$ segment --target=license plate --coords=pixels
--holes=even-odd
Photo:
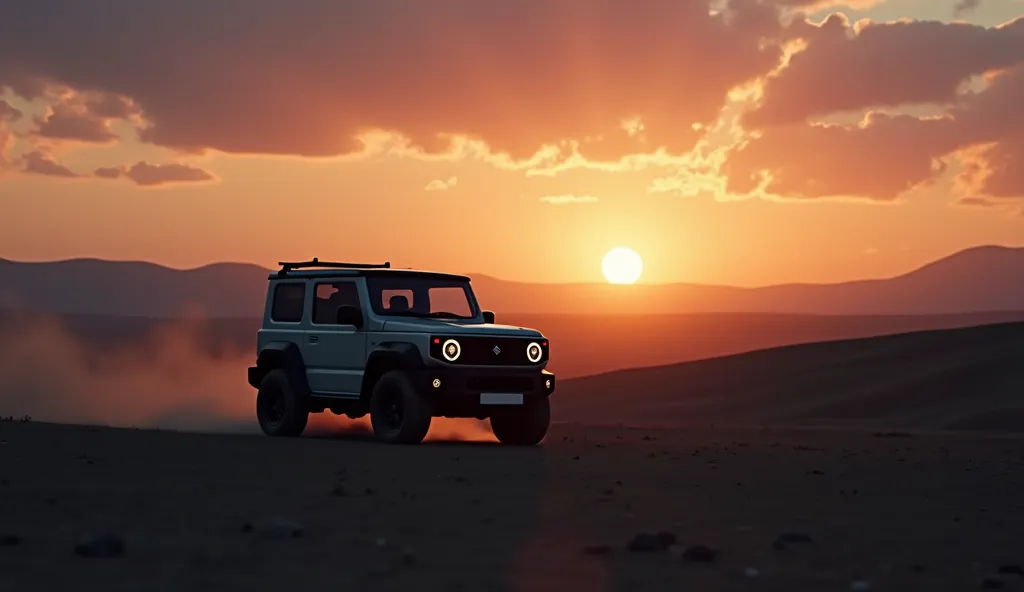
[[[523,393],[481,393],[480,398],[480,403],[483,405],[523,405]]]

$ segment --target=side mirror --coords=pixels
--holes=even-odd
[[[363,315],[358,307],[347,305],[342,305],[337,310],[336,323],[340,325],[350,325],[360,329],[363,325]]]
[[[491,311],[483,311],[483,318],[485,323],[490,324],[495,324],[495,313]]]

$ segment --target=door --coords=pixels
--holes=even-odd
[[[338,325],[336,318],[338,307],[345,305],[361,308],[358,288],[352,280],[332,280],[314,283],[311,325],[304,343],[303,351],[310,388],[314,393],[333,396],[359,398],[366,356],[366,333],[350,325]]]

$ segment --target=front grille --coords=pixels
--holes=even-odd
[[[456,339],[461,347],[461,354],[454,364],[459,365],[531,366],[541,364],[548,359],[548,347],[542,347],[542,357],[538,362],[534,363],[527,358],[526,351],[528,344],[536,342],[540,344],[547,340],[540,338],[499,337],[479,336],[438,336],[431,340],[431,357],[447,362],[442,353],[443,344],[449,339]]]
[[[485,392],[526,392],[532,390],[533,386],[533,380],[529,377],[486,376],[488,377],[471,377],[466,379],[466,386],[469,390]]]

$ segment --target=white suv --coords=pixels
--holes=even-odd
[[[389,263],[377,265],[313,261],[281,264],[281,270],[270,275],[262,328],[258,331],[256,364],[248,369],[248,383],[257,389],[257,416],[263,432],[272,436],[299,436],[305,428],[309,413],[328,410],[354,418],[370,414],[375,436],[386,443],[418,443],[426,436],[432,417],[489,418],[494,434],[504,444],[535,445],[545,437],[550,421],[549,397],[555,389],[555,375],[545,370],[549,356],[549,340],[536,330],[494,324],[494,313],[480,309],[467,276],[392,268]]]

